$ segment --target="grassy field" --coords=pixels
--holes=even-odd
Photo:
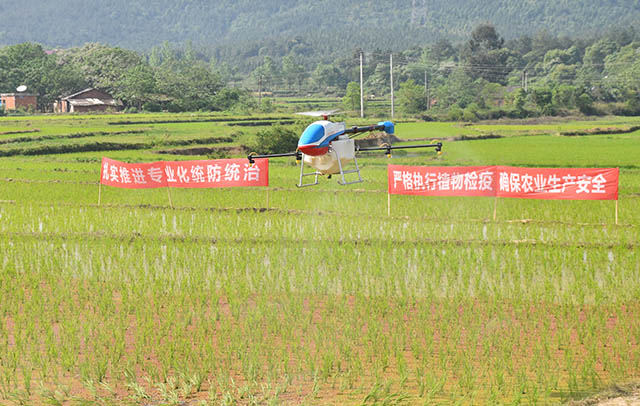
[[[296,189],[298,169],[290,159],[271,160],[269,189],[171,189],[171,208],[167,189],[133,191],[103,187],[98,205],[100,160],[103,156],[131,162],[228,156],[264,126],[244,126],[237,123],[271,124],[291,119],[284,116],[156,115],[4,117],[0,126],[0,405],[124,405],[250,405],[259,404],[360,405],[443,404],[548,405],[580,398],[613,384],[640,379],[640,135],[637,118],[604,118],[599,121],[462,125],[450,123],[399,123],[395,131],[401,140],[445,139],[444,154],[437,156],[429,151],[395,154],[390,160],[370,153],[359,158],[365,183],[343,187],[328,179],[314,188]],[[619,225],[614,225],[614,202],[500,199],[493,222],[493,198],[435,198],[391,196],[391,216],[387,216],[386,165],[390,163],[413,165],[503,165],[553,167],[620,167]],[[207,155],[166,154],[159,151],[208,147]],[[371,124],[358,118],[347,124]]]

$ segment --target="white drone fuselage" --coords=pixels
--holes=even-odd
[[[354,159],[355,153],[355,142],[345,134],[346,126],[344,122],[333,122],[325,120],[315,122],[308,126],[302,134],[298,143],[298,150],[303,153],[303,162],[324,175],[339,173],[342,166]]]
[[[319,155],[309,155],[303,154],[303,160],[305,164],[310,166],[319,172],[324,175],[340,173],[341,168],[353,160],[355,156],[355,142],[353,139],[349,139],[347,135],[342,135],[330,142],[326,153]]]

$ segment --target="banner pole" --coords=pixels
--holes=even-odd
[[[173,208],[173,207],[170,191],[170,187],[166,186],[168,187],[166,187],[168,196],[169,203],[171,208]]]
[[[100,181],[99,186],[99,191],[98,202],[98,206],[102,205],[101,204],[101,187],[102,183]]]
[[[496,221],[497,217],[497,210],[498,196],[496,196],[494,202],[493,220],[494,221]]]
[[[618,201],[616,198],[615,205],[615,224],[618,225]]]
[[[387,210],[389,218],[391,214],[390,201],[390,195],[391,195],[388,191],[387,207],[388,205]]]

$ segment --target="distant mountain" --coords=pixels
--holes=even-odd
[[[476,25],[491,22],[506,39],[546,31],[554,35],[585,36],[596,35],[617,28],[635,27],[640,21],[640,0],[319,0],[312,1],[290,0],[64,0],[58,1],[22,0],[18,1],[0,1],[0,45],[9,45],[28,41],[40,43],[49,48],[78,46],[88,42],[98,42],[139,50],[146,50],[165,41],[179,44],[191,40],[194,45],[214,48],[238,44],[259,44],[267,40],[279,42],[298,36],[311,45],[352,50],[358,46],[364,49],[383,48],[396,49],[433,42],[444,38],[453,42],[465,40]]]

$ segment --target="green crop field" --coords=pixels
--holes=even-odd
[[[637,118],[604,118],[597,121],[505,124],[399,123],[395,132],[402,142],[438,138],[445,143],[440,157],[431,151],[398,152],[391,159],[371,153],[358,157],[365,183],[345,187],[324,178],[317,187],[296,189],[299,168],[289,159],[270,160],[270,188],[137,190],[98,187],[101,157],[131,162],[242,156],[242,145],[267,125],[294,120],[288,116],[140,115],[3,117],[0,123],[0,405],[278,405],[431,405],[551,405],[582,398],[612,385],[640,380],[640,133]],[[615,225],[615,202],[499,199],[493,221],[494,198],[390,196],[391,215],[387,216],[386,169],[388,163],[414,165],[504,165],[542,167],[620,167],[619,220]],[[359,118],[346,124],[371,124]]]

